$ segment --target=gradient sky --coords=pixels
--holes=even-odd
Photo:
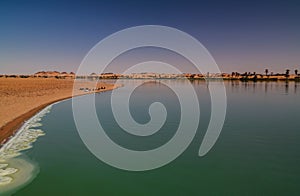
[[[287,68],[300,70],[300,1],[216,1],[212,0],[206,1],[117,1],[45,1],[27,1],[1,0],[0,5],[0,74],[21,73],[32,73],[42,70],[75,71],[88,51],[102,39],[111,34],[122,29],[138,25],[164,25],[177,28],[188,33],[198,39],[210,52],[223,72],[240,71],[238,72],[250,71],[263,72],[265,68],[275,72],[283,72]],[[152,55],[155,61],[155,51],[145,55]]]

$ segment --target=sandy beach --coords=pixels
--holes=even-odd
[[[103,83],[99,82],[95,88],[94,83],[87,81],[77,82],[75,90],[73,95],[73,79],[38,78],[0,78],[0,106],[1,110],[0,117],[0,144],[5,143],[9,137],[13,135],[24,122],[39,111],[48,105],[55,102],[76,96],[91,93],[111,90],[116,87],[112,84]]]

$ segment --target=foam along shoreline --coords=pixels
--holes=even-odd
[[[36,164],[29,160],[24,158],[23,159],[24,155],[21,156],[21,151],[32,148],[32,143],[36,141],[38,137],[45,135],[43,131],[37,128],[42,125],[40,122],[42,118],[49,112],[53,104],[43,109],[39,113],[32,117],[20,128],[15,136],[2,146],[0,150],[0,195],[11,191],[15,191],[19,188],[28,183],[33,179],[38,172],[38,168]]]
[[[21,168],[14,173],[8,174],[10,175],[1,176],[0,183],[0,195],[11,195],[16,192],[20,189],[28,184],[36,177],[39,172],[39,168],[37,164],[27,158],[26,156],[22,155],[21,157],[9,159],[7,162],[10,168]]]

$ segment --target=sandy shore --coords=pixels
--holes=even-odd
[[[37,78],[0,78],[0,106],[1,110],[0,115],[0,144],[5,143],[9,137],[13,135],[24,122],[39,111],[48,105],[55,102],[76,96],[91,93],[111,90],[115,88],[114,84],[98,83],[95,88],[93,82],[83,81],[76,84],[74,96],[73,94],[73,79]],[[79,88],[89,89],[92,91],[82,90]]]

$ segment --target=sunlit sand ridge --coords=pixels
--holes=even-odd
[[[19,129],[21,124],[26,120],[27,120],[40,110],[53,103],[73,97],[88,94],[101,92],[117,88],[114,84],[99,82],[95,86],[94,82],[86,80],[81,80],[74,85],[74,79],[37,78],[0,78],[0,106],[1,110],[0,115],[0,144],[7,142],[9,137],[15,133],[15,131]]]
[[[38,172],[38,166],[21,154],[21,151],[29,149],[32,147],[32,143],[36,141],[38,137],[45,135],[43,131],[36,128],[42,125],[40,122],[42,117],[50,111],[51,106],[49,106],[43,110],[33,117],[23,125],[16,135],[0,149],[0,194],[8,192],[14,190],[19,187],[28,183],[33,179]]]

